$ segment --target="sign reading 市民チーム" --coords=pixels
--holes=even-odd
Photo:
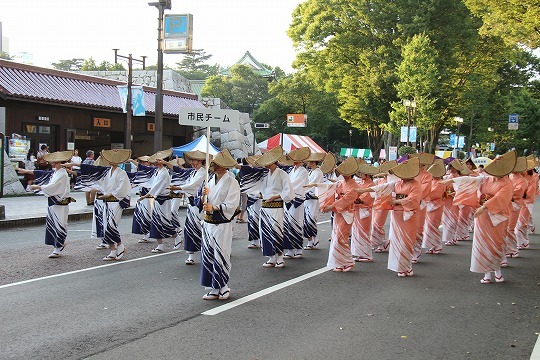
[[[182,125],[202,127],[217,127],[233,129],[239,128],[240,124],[240,112],[237,110],[219,109],[197,108],[181,108],[179,112],[179,124]]]

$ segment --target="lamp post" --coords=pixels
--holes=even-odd
[[[410,137],[411,117],[411,113],[414,108],[415,113],[416,111],[416,104],[415,100],[409,100],[405,99],[407,100],[403,100],[403,103],[406,108],[407,116],[407,140],[406,145],[410,147]]]
[[[349,148],[353,149],[352,148],[352,132],[353,132],[351,128],[349,131],[350,142],[349,140]]]
[[[459,141],[460,127],[464,120],[460,117],[454,117],[454,121],[458,122],[457,123],[457,133],[455,147],[454,146],[455,154],[455,158],[458,158],[459,145]]]
[[[134,59],[131,53],[127,56],[117,54],[119,49],[113,49],[115,56],[115,64],[119,63],[118,62],[118,58],[128,59],[128,74],[127,89],[126,112],[126,120],[125,133],[124,148],[129,149],[131,148],[132,134],[132,118],[133,112],[131,102],[132,104],[132,96],[131,91],[133,83],[132,82],[132,71],[133,61],[142,63],[143,71],[145,68],[145,62],[146,56],[141,56],[142,60]]]
[[[171,10],[171,0],[160,0],[157,2],[149,2],[148,5],[156,7],[158,10],[158,50],[157,48],[158,56],[158,65],[156,80],[156,91],[155,110],[154,145],[154,152],[162,151],[162,140],[163,108],[163,96],[162,92],[163,88],[163,39],[162,40],[163,32],[163,17],[165,9]]]

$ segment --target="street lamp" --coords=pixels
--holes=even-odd
[[[141,56],[142,60],[134,59],[131,53],[127,56],[117,54],[119,49],[113,49],[115,56],[115,64],[119,63],[118,62],[118,58],[128,59],[128,74],[127,89],[126,112],[126,120],[125,133],[124,148],[129,149],[131,148],[132,134],[132,118],[133,114],[132,105],[132,95],[131,91],[132,87],[132,71],[133,61],[142,63],[143,71],[145,68],[145,62],[146,56]]]
[[[350,142],[349,140],[349,148],[353,149],[352,148],[352,132],[353,132],[351,128],[349,131]]]
[[[454,117],[454,121],[458,122],[457,123],[457,133],[455,147],[454,146],[455,154],[455,158],[459,158],[458,157],[459,141],[460,127],[464,120],[463,118],[459,117]]]
[[[403,99],[403,103],[406,108],[407,116],[407,140],[406,145],[410,147],[410,137],[411,117],[411,113],[414,108],[414,112],[416,112],[416,104],[415,100],[406,100],[408,99],[404,100]]]
[[[163,38],[162,40],[163,32],[163,24],[164,10],[166,9],[171,10],[171,0],[160,0],[157,2],[149,2],[148,5],[156,7],[158,10],[158,58],[156,82],[155,118],[154,137],[154,152],[162,151],[162,137],[163,129],[162,131],[163,117],[163,96],[162,92],[163,88]]]

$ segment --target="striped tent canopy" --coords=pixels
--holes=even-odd
[[[341,148],[340,155],[340,156],[345,157],[367,158],[371,158],[372,157],[372,153],[370,149],[366,149],[346,148]]]
[[[323,153],[327,152],[322,148],[313,140],[309,136],[305,136],[289,134],[283,134],[283,142],[282,146],[285,152],[289,152],[296,149],[304,147],[309,147],[312,152]],[[279,133],[270,138],[258,144],[259,149],[264,153],[265,152],[272,149],[280,144],[281,140],[281,134]]]

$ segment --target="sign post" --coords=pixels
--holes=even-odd
[[[193,15],[189,14],[167,14],[164,18],[164,46],[163,51],[168,54],[185,53],[192,53],[193,25]]]
[[[509,130],[518,130],[519,116],[518,114],[509,114],[508,127]]]

